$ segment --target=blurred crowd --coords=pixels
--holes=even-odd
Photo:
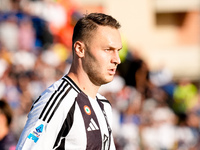
[[[28,113],[34,100],[36,100],[43,90],[67,73],[71,62],[71,38],[73,27],[76,22],[82,15],[78,10],[78,5],[73,3],[69,0],[10,0],[6,1],[2,1],[0,12],[0,100],[0,135],[0,147],[8,150],[12,150],[17,142],[26,121]],[[111,103],[113,108],[113,132],[117,150],[199,150],[200,144],[200,93],[198,85],[186,78],[173,81],[173,73],[163,66],[156,70],[149,70],[148,65],[138,53],[137,51],[125,45],[123,51],[120,55],[123,62],[119,66],[116,74],[114,80],[110,83],[101,87],[99,92],[105,96]]]
[[[148,69],[148,65],[140,56],[139,58],[137,53],[132,52],[127,54],[125,61],[119,65],[117,74],[112,82],[101,87],[99,92],[106,96],[112,104],[113,110],[113,131],[117,148],[117,150],[200,150],[200,95],[198,85],[188,79],[184,78],[174,81],[173,79],[173,75],[166,67],[161,67],[157,70],[151,71]]]

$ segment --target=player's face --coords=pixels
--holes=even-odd
[[[83,67],[88,76],[92,83],[98,86],[105,84],[113,80],[114,75],[116,71],[117,65],[121,63],[119,56],[119,51],[122,47],[121,37],[119,32],[117,29],[106,26],[99,26],[97,30],[92,36],[89,41],[85,51],[85,56],[83,62]]]

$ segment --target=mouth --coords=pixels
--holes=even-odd
[[[113,69],[109,69],[108,72],[110,75],[114,75],[116,72],[116,68],[111,68]]]

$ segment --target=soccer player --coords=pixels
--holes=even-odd
[[[17,150],[52,150],[50,149],[59,150],[115,150],[111,127],[112,119],[111,105],[107,99],[99,94],[98,95],[98,90],[102,84],[105,84],[113,80],[116,70],[118,64],[120,64],[119,51],[122,47],[121,37],[119,32],[120,24],[111,16],[100,13],[91,13],[80,19],[75,26],[72,40],[73,60],[69,73],[65,75],[59,80],[53,84],[41,94],[37,100],[33,103],[32,108],[28,116],[28,119],[20,138],[17,146]]]

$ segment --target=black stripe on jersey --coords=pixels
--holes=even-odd
[[[61,142],[58,148],[54,149],[57,150],[64,150],[65,148],[64,149],[65,145],[65,139],[64,137],[61,141]]]
[[[41,94],[34,102],[32,105],[31,109],[30,109],[31,111],[34,106],[34,104],[36,104],[41,97]]]
[[[73,86],[70,82],[67,81],[69,80],[67,80],[63,78],[61,79],[64,80],[66,82],[68,82],[68,84],[70,84],[73,89],[78,93],[81,92],[79,91],[75,88]]]
[[[105,102],[111,105],[111,104],[108,100],[102,99],[98,99],[99,101],[104,102]]]
[[[62,79],[68,82],[74,88],[74,90],[76,90],[79,93],[81,92],[81,90],[76,84],[69,76],[65,75]],[[64,78],[64,77],[66,77]],[[66,79],[65,79],[66,78]]]
[[[56,101],[60,101],[59,96],[60,98],[60,96],[64,91],[68,85],[68,83],[64,85],[64,86],[54,99],[51,105],[45,115],[43,119],[43,121],[45,121],[47,117],[49,114],[49,113],[52,109],[56,102]]]
[[[70,109],[66,118],[59,133],[57,137],[53,148],[57,147],[56,150],[57,149],[64,149],[64,146],[63,141],[65,141],[65,138],[61,141],[59,147],[56,146],[58,146],[59,142],[60,141],[62,137],[66,137],[68,134],[73,124],[74,119],[74,115],[76,100]]]
[[[51,96],[47,103],[46,104],[39,117],[40,120],[44,114],[45,111],[53,98],[58,91],[60,91],[61,88],[65,82],[64,80],[60,85],[56,91],[55,89],[55,91]]]
[[[49,122],[53,116],[53,115],[59,106],[61,102],[62,102],[64,98],[72,88],[71,86],[70,86],[65,93],[60,99],[53,111],[50,116],[47,122],[48,124]],[[53,103],[52,102],[52,104],[53,104]],[[50,108],[51,108],[51,107],[50,106]]]

